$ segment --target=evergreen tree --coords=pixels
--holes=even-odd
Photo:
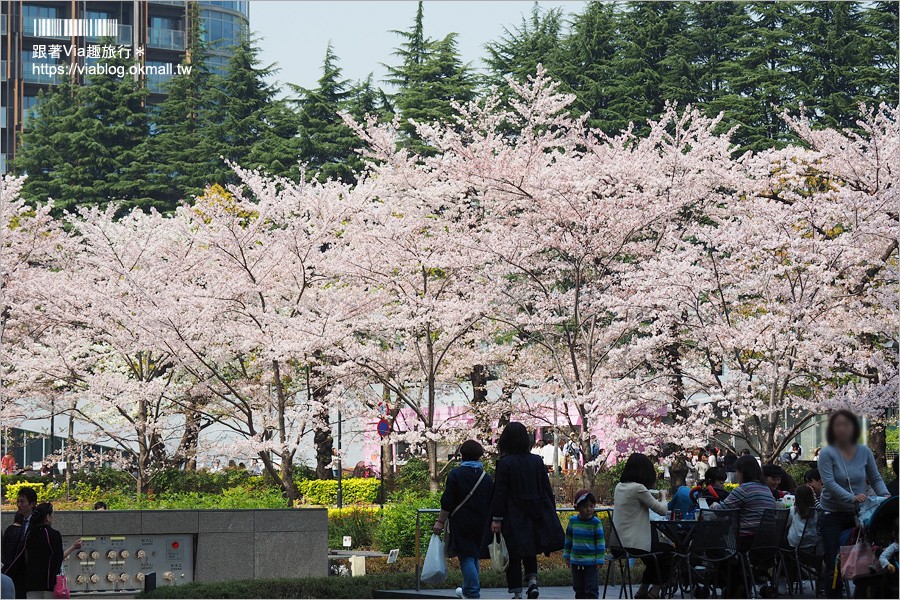
[[[279,89],[266,83],[265,79],[276,71],[273,66],[260,66],[259,49],[246,34],[235,47],[217,91],[211,136],[206,137],[202,154],[222,157],[211,170],[210,183],[237,183],[237,178],[225,161],[229,162],[244,168],[259,168],[275,175],[290,175],[290,170],[298,157],[290,141],[294,136],[284,108],[274,99]],[[272,143],[276,137],[280,143]]]
[[[783,144],[794,137],[780,115],[784,108],[795,109],[801,87],[797,49],[795,45],[799,6],[790,2],[753,2],[747,4],[749,18],[742,24],[740,36],[736,42],[736,51],[740,54],[732,66],[729,78],[731,93],[726,99],[732,108],[731,117],[740,127],[733,139],[745,148],[758,150]]]
[[[202,151],[209,148],[204,142],[211,132],[219,77],[212,72],[207,59],[208,44],[203,41],[201,27],[193,26],[188,29],[188,50],[181,63],[182,67],[166,85],[167,98],[150,112],[153,134],[146,138],[140,149],[141,157],[140,168],[148,168],[143,187],[144,202],[163,211],[172,210],[183,200],[190,201],[195,195],[202,195],[207,184],[216,182],[216,170],[220,162],[218,155]],[[188,5],[188,23],[201,24],[198,4],[191,1]],[[141,174],[132,169],[135,178],[141,179]]]
[[[432,151],[416,134],[415,127],[409,120],[426,123],[451,120],[456,113],[452,102],[465,103],[474,98],[477,82],[470,66],[462,63],[457,49],[455,33],[448,34],[443,40],[433,41],[424,36],[422,3],[420,1],[412,29],[406,32],[397,32],[407,40],[393,53],[402,58],[400,66],[389,67],[389,82],[400,87],[394,98],[394,108],[402,117],[401,129],[406,134],[408,146],[415,152],[428,153]]]
[[[898,68],[898,40],[900,36],[898,12],[900,1],[880,1],[872,3],[864,3],[862,11],[861,27],[866,37],[865,51],[861,60],[871,68],[865,70],[859,81],[862,97],[871,99],[873,103],[886,102],[893,105],[900,103],[898,95],[898,79],[900,75]]]
[[[26,183],[26,195],[46,189],[53,198],[58,211],[75,211],[78,206],[105,205],[112,201],[121,202],[125,210],[139,203],[143,181],[130,175],[139,160],[138,148],[149,133],[144,100],[147,94],[146,88],[128,73],[134,63],[132,58],[116,54],[97,62],[103,69],[90,76],[90,84],[75,90],[66,82],[43,99],[51,99],[51,105],[43,109],[39,105],[33,121],[35,128],[22,138],[23,145],[15,168],[27,173],[32,184]],[[55,164],[46,163],[45,158],[64,151],[63,161]],[[45,147],[49,144],[60,145],[49,154]],[[72,108],[60,106],[68,98]],[[111,40],[104,40],[103,45],[112,45]]]
[[[355,150],[359,145],[359,140],[343,120],[339,113],[347,108],[351,94],[347,81],[341,79],[341,69],[338,65],[338,58],[329,42],[322,68],[322,74],[315,89],[308,90],[295,86],[291,86],[300,94],[298,99],[300,139],[299,147],[301,160],[308,165],[308,177],[317,177],[321,182],[330,179],[340,179],[344,181],[355,181],[355,172],[361,168],[361,160]]]
[[[652,119],[662,113],[666,100],[677,101],[680,107],[694,101],[698,94],[690,75],[690,56],[686,55],[685,32],[687,25],[686,7],[681,3],[659,2],[633,2],[619,15],[622,46],[619,60],[613,65],[613,72],[617,74],[612,93],[611,112],[622,117],[617,127],[624,128],[632,120],[637,130],[642,131],[646,128],[646,119]]]
[[[853,126],[858,117],[858,102],[863,101],[871,102],[873,98],[867,94],[865,82],[877,80],[880,70],[878,65],[867,61],[866,50],[872,46],[871,40],[866,39],[859,2],[807,2],[802,4],[802,11],[798,16],[798,41],[802,41],[802,49],[798,54],[799,61],[798,78],[800,82],[799,98],[811,108],[823,125],[839,128]]]
[[[357,121],[362,122],[367,115],[374,115],[382,119],[393,113],[393,107],[386,93],[380,88],[375,87],[372,73],[370,73],[365,80],[358,81],[351,87],[346,109]]]
[[[555,8],[545,12],[535,1],[530,17],[522,16],[521,24],[511,29],[504,27],[504,35],[498,40],[485,45],[488,55],[485,59],[490,73],[489,82],[503,88],[506,84],[506,77],[511,77],[519,81],[526,81],[528,76],[533,76],[539,63],[552,75],[556,75],[558,66],[563,60],[570,61],[572,57],[560,53],[563,21],[561,8]],[[589,5],[585,13],[595,14]]]
[[[587,4],[583,12],[573,16],[570,34],[563,39],[561,57],[565,60],[560,60],[556,69],[567,91],[576,94],[577,99],[571,108],[576,114],[590,112],[589,125],[610,132],[622,121],[623,116],[610,112],[613,98],[612,82],[615,74],[614,69],[620,49],[618,38],[615,4],[599,2],[592,2]]]

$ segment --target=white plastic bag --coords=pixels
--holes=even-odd
[[[439,536],[434,534],[431,537],[425,557],[420,579],[424,583],[432,584],[444,581],[447,577],[447,563],[445,555],[444,545]]]
[[[502,534],[496,533],[492,542],[489,547],[489,554],[491,561],[491,565],[494,571],[499,573],[507,570],[510,560],[506,544]]]

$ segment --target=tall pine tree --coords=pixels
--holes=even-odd
[[[135,64],[133,58],[117,53],[98,61],[99,72],[90,75],[90,84],[78,86],[66,81],[42,97],[21,139],[22,145],[13,166],[16,171],[29,174],[23,189],[23,196],[43,201],[52,196],[57,211],[74,211],[80,206],[104,206],[110,202],[121,202],[125,211],[140,203],[142,180],[131,176],[130,171],[139,161],[139,147],[149,133],[144,101],[148,93],[143,84],[129,73],[130,67]],[[111,40],[103,40],[103,46],[112,46]]]
[[[415,152],[428,153],[434,151],[420,139],[410,119],[420,122],[450,121],[456,113],[452,102],[466,103],[475,97],[477,81],[470,65],[462,63],[456,44],[456,34],[452,33],[437,41],[427,38],[424,33],[422,2],[419,2],[413,26],[409,31],[395,31],[406,40],[394,54],[401,58],[401,65],[388,67],[389,78],[386,80],[399,88],[393,99],[394,108],[402,117],[401,129],[405,133],[407,145]]]
[[[297,102],[300,135],[299,146],[301,160],[308,165],[308,177],[317,177],[321,182],[330,179],[338,179],[348,182],[355,181],[355,174],[361,167],[361,159],[355,150],[359,145],[359,140],[343,120],[339,113],[348,108],[351,95],[348,82],[341,79],[342,70],[338,65],[338,58],[329,42],[322,67],[322,74],[315,89],[308,90],[297,86],[292,86],[299,95]]]
[[[160,105],[153,107],[150,113],[153,134],[146,138],[140,148],[141,160],[135,167],[147,168],[143,178],[136,168],[131,168],[134,178],[144,179],[143,192],[144,202],[163,211],[172,210],[182,201],[191,201],[194,196],[202,195],[207,184],[222,183],[215,180],[216,167],[221,163],[217,154],[202,151],[209,148],[204,142],[211,132],[216,104],[216,93],[219,77],[211,71],[207,57],[208,44],[203,40],[198,3],[189,1],[187,10],[188,34],[188,49],[181,63],[182,67],[165,86],[167,97]]]
[[[485,45],[488,56],[484,59],[489,69],[489,82],[503,88],[506,84],[507,76],[524,83],[529,75],[534,76],[538,64],[542,64],[549,74],[556,75],[558,66],[565,60],[572,59],[560,51],[562,37],[563,17],[561,8],[554,8],[544,12],[536,1],[529,16],[523,15],[519,26],[515,26],[511,29],[504,27],[504,33],[499,39]]]

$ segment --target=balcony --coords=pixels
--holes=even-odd
[[[127,46],[132,44],[132,26],[128,25],[119,25],[117,35],[115,39],[116,43],[120,45],[125,45]],[[102,36],[87,36],[86,39],[92,42],[98,42],[105,38]]]
[[[37,37],[35,33],[36,24],[37,18],[25,16],[22,20],[23,22],[23,35],[27,37]],[[59,35],[41,35],[40,38],[45,39],[69,39],[69,36]]]
[[[184,31],[167,29],[151,28],[148,31],[148,47],[153,48],[183,51],[185,48],[185,42]]]
[[[150,0],[150,4],[158,4],[178,6],[185,6],[185,1],[169,0]]]
[[[58,73],[50,74],[46,72],[41,72],[41,67],[47,67],[49,63],[43,63],[23,62],[23,80],[28,83],[47,84],[55,85],[60,83],[61,77]],[[56,67],[56,64],[50,65]]]

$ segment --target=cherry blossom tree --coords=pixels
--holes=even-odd
[[[303,438],[322,425],[322,414],[341,401],[343,389],[336,383],[324,398],[315,392],[322,382],[316,381],[311,367],[324,351],[353,333],[352,322],[366,311],[371,300],[340,280],[331,265],[343,247],[342,230],[355,211],[347,186],[334,182],[299,185],[236,168],[244,186],[212,188],[191,207],[183,207],[169,221],[173,234],[162,256],[167,265],[168,301],[158,304],[152,318],[160,324],[160,344],[167,348],[181,367],[197,381],[200,392],[215,401],[197,408],[206,418],[215,420],[234,434],[233,450],[258,454],[267,472],[282,485],[290,505],[299,498],[294,477],[294,458],[304,446]]]
[[[812,129],[805,117],[784,117],[808,145],[741,157],[744,181],[729,181],[730,198],[701,206],[702,218],[692,219],[664,240],[657,255],[633,276],[646,284],[635,300],[668,316],[686,397],[692,400],[691,419],[710,426],[703,433],[729,446],[735,437],[767,461],[774,460],[799,432],[817,422],[824,411],[844,405],[861,414],[876,416],[897,403],[897,208],[898,111],[883,106],[877,111],[863,109],[860,125],[864,134]]]

